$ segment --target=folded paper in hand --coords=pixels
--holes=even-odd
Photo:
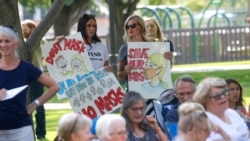
[[[13,89],[7,90],[7,95],[2,99],[0,101],[2,101],[10,99],[14,97],[26,88],[29,86],[27,85],[23,85],[25,86],[21,86]]]

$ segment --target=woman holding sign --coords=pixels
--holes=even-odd
[[[172,41],[168,40],[165,38],[160,26],[160,25],[156,18],[152,17],[148,18],[145,19],[146,29],[146,34],[148,38],[152,38],[154,40],[158,42],[168,42],[170,46],[170,52],[168,52],[164,54],[166,58],[170,60],[171,66],[172,68],[173,60],[173,54],[174,48],[173,50],[173,45]]]
[[[12,91],[8,91],[6,95],[0,100],[0,141],[11,141],[18,140],[22,141],[25,140],[34,141],[34,135],[30,115],[38,106],[43,104],[53,97],[60,88],[54,80],[32,64],[28,62],[22,60],[17,57],[16,50],[19,44],[19,39],[16,30],[12,27],[0,25],[0,52],[1,56],[0,63],[0,89],[10,90],[15,89]],[[35,80],[47,87],[47,91],[46,91],[38,98],[31,103],[26,106],[26,101],[28,89],[25,86],[29,85],[32,80]],[[20,90],[14,88],[25,88]],[[14,95],[14,98],[9,96]]]
[[[150,40],[146,35],[146,28],[144,20],[139,16],[137,15],[132,15],[128,17],[125,22],[124,27],[125,32],[124,37],[125,42],[153,42],[156,41],[152,39]],[[132,66],[128,65],[128,60],[127,56],[128,48],[127,43],[126,43],[122,45],[119,51],[119,63],[118,74],[118,78],[122,80],[125,80],[125,82],[127,90],[128,92],[128,74],[133,68]],[[169,52],[165,52],[164,55],[165,58],[171,61],[173,56],[169,55]]]
[[[83,38],[85,45],[86,49],[87,48],[90,59],[93,66],[94,70],[99,70],[99,69],[104,67],[104,69],[108,71],[113,71],[112,66],[109,66],[109,57],[107,49],[101,42],[100,38],[97,35],[97,25],[96,20],[94,15],[86,14],[85,14],[79,19],[78,24],[77,30],[79,33],[80,31]]]
[[[136,15],[131,15],[126,19],[124,28],[125,32],[124,37],[125,42],[147,42],[151,41],[146,37],[146,30],[144,21],[140,16]],[[132,66],[129,66],[128,63],[127,53],[128,49],[127,43],[126,43],[122,45],[119,51],[119,61],[118,76],[121,80],[125,80],[127,91],[128,89],[128,73],[133,69]]]

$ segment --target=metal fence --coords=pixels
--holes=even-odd
[[[211,28],[189,29],[178,29],[165,31],[164,33],[167,38],[172,41],[174,45],[175,57],[175,64],[184,64],[197,63],[212,62],[235,61],[246,60],[250,60],[250,26],[239,26],[237,27],[221,27]],[[101,38],[103,42],[107,44],[108,49],[110,52],[110,47],[106,36],[102,36]]]
[[[191,29],[171,30],[164,32],[167,38],[172,41],[174,45],[175,55],[175,64],[197,63],[208,62],[227,61],[231,61],[250,60],[250,26],[242,26],[240,27],[223,27],[211,28]]]

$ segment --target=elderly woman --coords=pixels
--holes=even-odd
[[[228,99],[227,95],[228,93],[227,84],[225,80],[221,78],[213,77],[208,77],[201,81],[198,85],[195,93],[193,97],[193,100],[202,104],[206,110],[206,113],[212,123],[219,126],[227,133],[228,137],[224,137],[224,140],[239,141],[244,141],[248,140],[249,136],[249,132],[246,124],[236,111],[229,108],[228,107]],[[213,131],[210,135],[209,139],[214,140],[223,140],[223,137],[219,134]]]
[[[16,51],[19,45],[19,38],[16,30],[12,27],[0,25],[0,52],[1,56],[0,63],[0,90],[1,88],[0,97],[0,140],[4,141],[25,140],[34,141],[34,134],[31,120],[30,115],[38,106],[42,105],[54,96],[59,89],[59,87],[53,79],[29,62],[20,59],[17,55]],[[28,85],[35,80],[36,80],[47,88],[45,92],[39,97],[31,103],[27,105],[26,100],[27,96],[28,88],[26,88],[22,91],[18,93],[15,97],[7,99],[6,90],[10,90],[16,88]]]
[[[122,116],[114,114],[104,114],[106,115],[102,115],[98,120],[96,124],[96,133],[99,139],[103,141],[126,141],[127,139],[126,122],[124,118]]]
[[[92,122],[92,120],[88,117],[85,115],[80,114],[76,113],[70,113],[62,116],[58,123],[57,134],[58,134],[58,138],[54,140],[59,141],[89,141],[92,137],[92,133],[91,135],[90,129]]]
[[[145,107],[146,105],[144,100],[140,93],[133,91],[128,91],[128,92],[124,98],[123,103],[121,109],[121,115],[125,118],[127,125],[126,125],[128,132],[128,140],[131,141],[168,141],[167,137],[158,125],[157,121],[156,120],[153,116],[147,116],[145,117],[144,113]]]

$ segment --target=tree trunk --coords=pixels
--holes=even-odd
[[[135,11],[137,3],[140,1],[138,0],[128,0],[127,2],[123,2],[123,0],[114,0],[114,7],[115,11],[109,11],[115,13],[115,18],[114,16],[115,22],[116,23],[110,23],[110,26],[115,26],[115,52],[118,52],[122,44],[124,44],[123,36],[124,34],[124,28],[123,28],[125,20]],[[104,0],[108,3],[109,3],[109,0]]]
[[[21,27],[19,18],[18,5],[17,0],[10,0],[6,1],[2,0],[0,2],[0,24],[3,25],[8,26],[12,26],[17,29],[18,34],[20,39],[20,46],[17,50],[20,58],[26,58],[27,60],[31,60],[31,56],[29,50],[25,50],[24,45],[23,47],[24,42],[21,30]]]
[[[71,27],[74,25],[87,9],[89,4],[90,0],[79,0],[77,1],[75,0],[72,4],[68,6],[66,5],[65,4],[62,10],[59,15],[54,24],[54,30],[55,36],[65,35],[65,36],[69,35]]]

